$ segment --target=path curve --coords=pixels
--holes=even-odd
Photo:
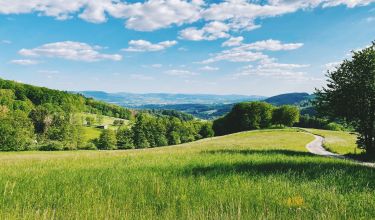
[[[310,134],[314,136],[315,138],[314,140],[306,145],[307,150],[311,153],[317,155],[323,156],[336,158],[349,160],[357,164],[369,167],[371,167],[375,168],[375,163],[364,162],[352,159],[342,155],[336,154],[326,150],[323,146],[324,140],[324,138],[320,136],[309,133]]]

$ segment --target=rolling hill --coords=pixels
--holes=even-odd
[[[305,145],[314,139],[312,135],[291,129],[283,130],[268,130],[245,132],[214,138],[207,139],[183,145],[139,150],[115,151],[28,152],[0,153],[2,164],[0,168],[0,186],[2,198],[0,202],[0,219],[17,219],[21,218],[34,219],[371,219],[375,216],[374,183],[375,173],[372,168],[364,167],[345,160],[315,156],[306,151]]]
[[[310,100],[313,99],[313,95],[311,95],[307,93],[285,93],[287,94],[282,94],[270,97],[264,100],[264,101],[277,106],[282,105],[301,105],[301,104]]]

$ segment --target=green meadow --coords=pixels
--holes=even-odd
[[[332,152],[344,155],[347,154],[359,154],[364,152],[363,150],[359,149],[356,143],[357,137],[358,136],[354,133],[335,131],[326,130],[312,129],[303,129],[317,135],[321,136],[325,138],[324,143],[324,147],[328,150]]]
[[[202,140],[182,145],[139,150],[111,151],[22,152],[0,152],[0,219],[372,219],[375,215],[375,173],[374,169],[358,165],[349,161],[316,156],[306,152],[305,145],[314,139],[313,135],[294,129],[264,130],[245,132]]]

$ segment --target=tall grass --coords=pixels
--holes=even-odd
[[[373,169],[359,166],[346,161],[315,156],[306,152],[304,146],[314,138],[310,135],[292,130],[265,131],[247,132],[199,141],[183,145],[143,150],[115,151],[38,152],[0,153],[0,219],[13,219],[17,218],[34,219],[205,219],[369,219],[375,217],[375,185],[374,181],[375,173]]]
[[[363,150],[359,149],[356,144],[357,136],[356,134],[347,132],[337,131],[322,130],[314,129],[304,129],[314,134],[322,136],[325,138],[324,145],[325,148],[330,151],[335,153],[342,154],[358,154],[363,153]]]

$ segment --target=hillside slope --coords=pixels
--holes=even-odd
[[[313,96],[307,93],[285,93],[287,94],[282,94],[270,97],[264,100],[264,101],[277,106],[282,105],[299,105],[303,102],[309,101]]]
[[[60,108],[65,111],[82,112],[86,112],[121,118],[125,119],[129,119],[131,115],[131,110],[118,106],[95,100],[91,98],[86,98],[85,96],[78,94],[74,94],[62,91],[20,83],[14,81],[6,80],[0,78],[0,90],[3,94],[0,98],[0,105],[6,105],[10,108],[16,110],[28,111],[29,110],[36,106],[45,105],[49,105]]]

